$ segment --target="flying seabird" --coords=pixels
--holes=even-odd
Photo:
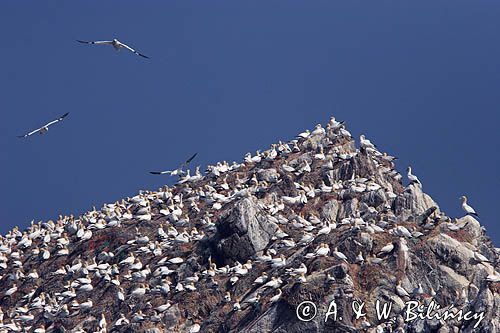
[[[462,209],[467,213],[465,214],[472,215],[478,217],[478,215],[475,211],[471,206],[467,204],[467,198],[466,196],[462,196],[460,199],[462,200]]]
[[[50,126],[64,119],[69,113],[69,111],[58,118],[46,124],[39,128],[28,133],[24,135],[18,136],[20,138],[25,138],[30,136],[36,133],[44,134],[48,131],[49,127]]]
[[[156,171],[150,171],[151,174],[160,175],[165,174],[169,174],[174,176],[177,175],[181,175],[185,173],[186,172],[182,169],[186,166],[189,166],[190,162],[197,156],[197,153],[196,153],[191,156],[191,157],[181,164],[178,168],[174,170]]]
[[[105,45],[111,45],[118,51],[123,48],[128,50],[140,56],[145,58],[150,59],[149,57],[145,55],[140,53],[132,48],[116,39],[114,39],[110,41],[89,41],[77,40],[78,42],[86,44]]]

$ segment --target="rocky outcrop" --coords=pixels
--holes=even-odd
[[[393,159],[365,140],[359,148],[343,125],[332,119],[324,129],[320,126],[287,143],[278,143],[262,153],[248,154],[242,163],[230,165],[224,162],[208,167],[207,174],[182,177],[174,187],[142,192],[137,195],[78,216],[61,217],[56,221],[33,223],[25,232],[15,229],[0,238],[0,332],[388,332],[500,332],[500,297],[499,250],[495,248],[478,221],[470,216],[455,218],[446,215],[417,182],[404,186],[401,175],[395,170]]]
[[[266,219],[263,215],[258,213],[259,207],[248,197],[237,202],[232,208],[227,210],[221,216],[217,225],[217,233],[212,241],[217,249],[219,255],[226,261],[230,260],[243,262],[251,258],[258,252],[264,250],[268,245],[278,226],[273,222]]]

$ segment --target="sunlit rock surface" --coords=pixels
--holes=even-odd
[[[295,140],[275,144],[262,153],[248,154],[240,164],[219,163],[209,167],[204,175],[185,176],[173,187],[147,191],[82,215],[35,223],[25,231],[15,229],[0,239],[0,332],[358,332],[500,332],[499,255],[477,220],[469,216],[454,219],[445,214],[419,184],[411,184],[394,169],[393,159],[368,144],[359,146],[342,124],[332,120],[324,127],[319,127]],[[407,304],[411,299],[427,307],[434,302],[444,309],[453,304],[453,309],[485,314],[476,328],[477,320],[419,318],[407,321]],[[318,314],[309,321],[298,320],[297,307],[304,301],[315,302]],[[393,305],[389,318],[377,318],[376,301]],[[355,301],[365,303],[358,319],[352,306]],[[338,312],[324,320],[333,303]]]

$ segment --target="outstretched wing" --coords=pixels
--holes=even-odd
[[[36,129],[26,134],[18,136],[18,138],[25,138],[30,136],[40,131],[43,128],[39,128],[37,129]]]
[[[151,171],[148,173],[152,174],[157,175],[167,174],[172,172],[170,171]]]
[[[36,133],[41,131],[43,129],[49,127],[49,126],[58,122],[62,120],[67,116],[68,116],[69,112],[67,112],[58,118],[48,123],[43,126],[32,131],[24,135],[18,136],[20,138],[25,138],[30,136]]]
[[[78,42],[86,44],[111,44],[114,42],[112,41],[89,41],[77,40]]]
[[[68,111],[67,113],[66,113],[58,118],[46,124],[44,127],[47,127],[60,121],[64,119],[69,113]]]
[[[184,165],[189,165],[192,160],[197,156],[197,152],[194,154],[188,159],[184,162]]]
[[[149,57],[145,55],[140,53],[134,49],[129,46],[125,44],[120,42],[121,46],[134,53],[137,55],[138,55],[145,58],[150,59]]]

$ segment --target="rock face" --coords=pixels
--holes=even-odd
[[[0,239],[0,332],[371,332],[500,332],[500,297],[499,250],[494,247],[478,221],[469,216],[454,219],[446,215],[418,183],[403,185],[402,176],[395,170],[392,157],[381,153],[364,138],[359,149],[344,125],[332,119],[324,129],[320,126],[287,143],[280,142],[264,152],[245,156],[243,163],[230,165],[225,162],[209,167],[206,174],[182,177],[174,187],[142,192],[136,196],[109,204],[80,216],[64,216],[55,221],[33,223],[24,233],[16,228]]]
[[[277,224],[267,220],[263,215],[258,214],[258,208],[254,202],[248,197],[237,202],[233,208],[227,210],[220,218],[217,228],[218,232],[214,238],[213,242],[218,244],[217,247],[220,256],[226,259],[230,259],[234,261],[245,261],[266,248],[275,232],[278,227]]]

